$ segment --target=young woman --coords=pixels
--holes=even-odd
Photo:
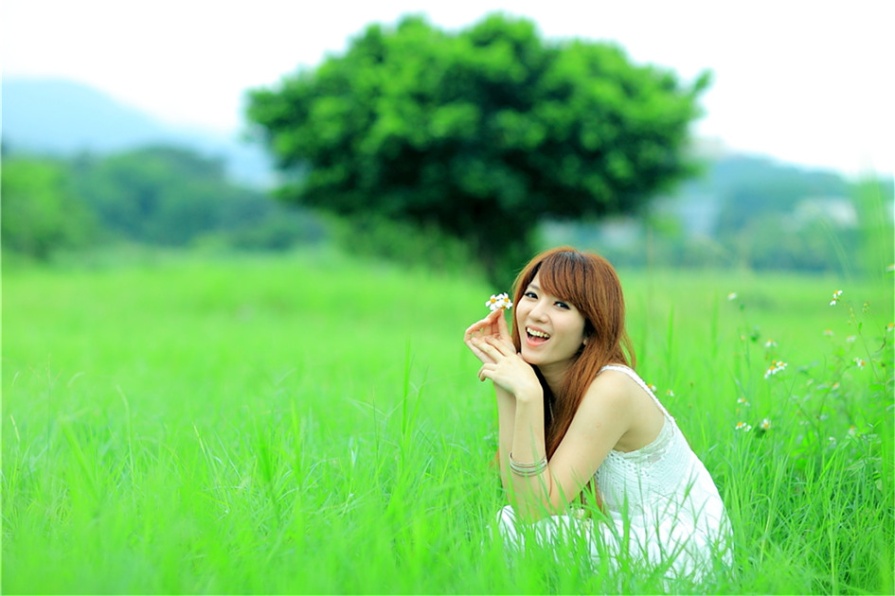
[[[542,531],[539,535],[554,539],[562,528],[584,532],[592,544],[592,555],[623,552],[648,564],[662,567],[675,576],[700,577],[715,561],[730,562],[725,545],[730,531],[721,498],[709,473],[687,443],[675,421],[633,369],[635,359],[625,328],[625,310],[621,284],[611,265],[602,257],[562,247],[537,255],[519,275],[515,283],[513,329],[509,331],[501,308],[466,329],[465,343],[481,362],[478,378],[493,381],[497,396],[501,479],[511,502],[498,517],[504,537],[519,542],[518,524],[529,524]],[[605,514],[579,523],[570,513],[570,504],[589,500]]]

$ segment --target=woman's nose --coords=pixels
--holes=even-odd
[[[531,318],[535,320],[544,321],[546,313],[544,303],[539,301],[531,310],[530,313]]]

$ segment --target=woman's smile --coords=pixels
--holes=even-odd
[[[525,340],[532,346],[538,346],[543,344],[550,339],[550,334],[534,326],[528,326],[525,328],[526,334]]]

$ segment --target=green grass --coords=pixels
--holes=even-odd
[[[497,289],[483,283],[350,260],[331,253],[304,253],[278,258],[201,259],[187,256],[87,267],[6,269],[3,281],[3,500],[2,589],[4,593],[426,592],[431,593],[654,592],[665,589],[657,579],[641,573],[592,574],[536,549],[512,566],[490,534],[488,525],[503,502],[494,468],[495,414],[490,387],[475,380],[476,362],[460,341],[466,325],[485,314],[484,300]],[[893,465],[892,282],[854,284],[831,278],[622,271],[639,365],[716,479],[736,529],[736,569],[697,590],[709,592],[893,593]],[[764,378],[773,359],[788,363],[784,371]],[[842,303],[828,306],[836,289],[843,289]],[[749,423],[752,431],[734,430],[737,422]]]

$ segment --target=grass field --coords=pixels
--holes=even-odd
[[[484,283],[352,260],[327,251],[279,257],[200,258],[183,256],[62,268],[6,268],[3,279],[2,592],[7,593],[123,593],[369,592],[442,593],[657,592],[664,586],[648,574],[594,574],[533,549],[522,564],[509,565],[488,527],[503,500],[492,463],[496,441],[492,389],[476,380],[477,362],[461,343],[464,328],[485,314],[484,300],[497,289]],[[893,298],[891,274],[872,283],[791,275],[621,271],[629,306],[629,325],[643,377],[652,384],[716,479],[736,532],[736,569],[694,589],[706,592],[793,593],[893,593]],[[829,305],[835,290],[844,291],[837,304]]]

